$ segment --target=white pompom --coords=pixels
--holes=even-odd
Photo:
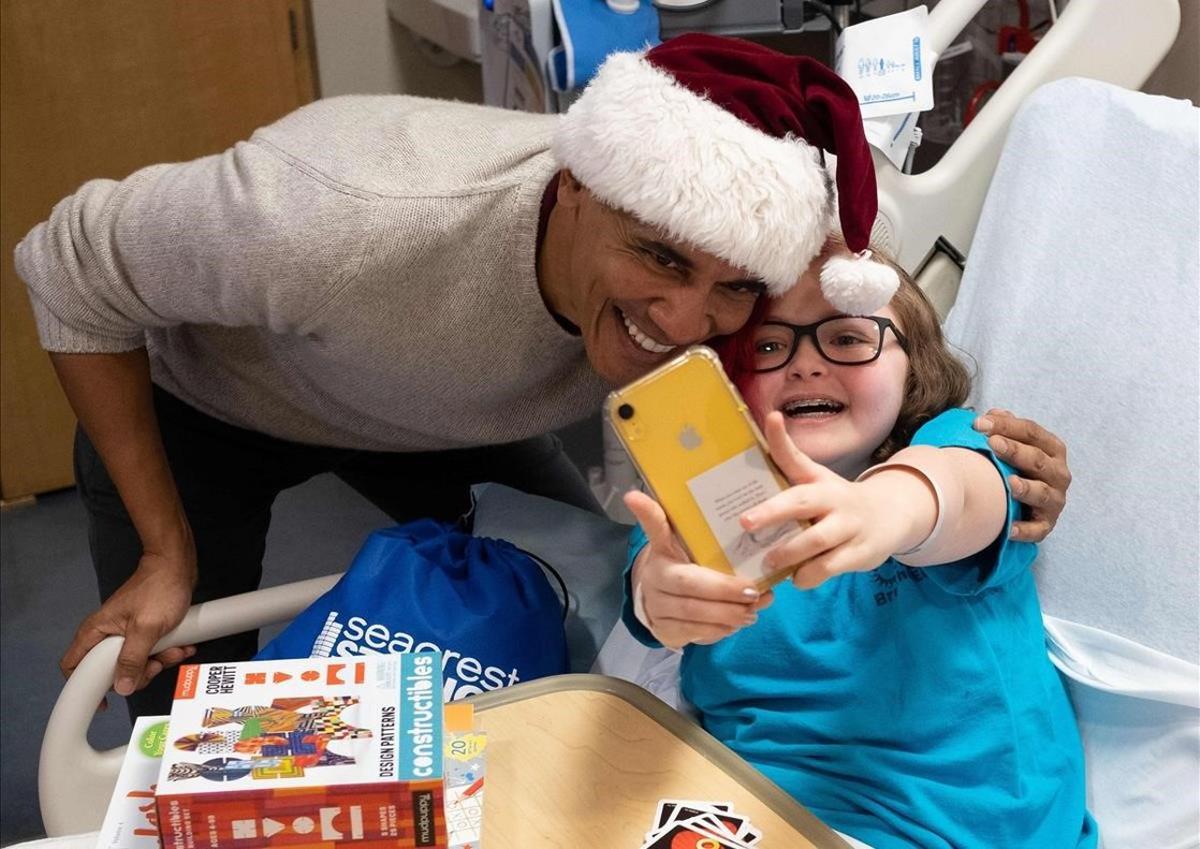
[[[843,313],[851,315],[868,315],[889,303],[899,286],[900,280],[894,268],[872,259],[870,251],[863,251],[855,256],[835,256],[826,261],[820,273],[820,280],[822,293],[831,306]]]

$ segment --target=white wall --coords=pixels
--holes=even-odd
[[[482,102],[482,89],[479,64],[462,61],[449,68],[438,67],[421,54],[410,32],[387,17],[386,0],[311,0],[320,92],[323,97],[350,94],[400,93]]]

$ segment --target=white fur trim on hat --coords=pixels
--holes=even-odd
[[[820,273],[820,282],[822,294],[830,305],[841,312],[851,315],[867,315],[888,304],[899,287],[900,281],[894,269],[883,263],[873,260],[871,250],[865,250],[855,256],[835,255],[824,263]]]
[[[634,214],[643,222],[661,228],[668,236],[714,254],[762,279],[773,294],[781,294],[794,285],[824,243],[831,223],[831,187],[815,148],[798,138],[775,138],[747,124],[714,103],[691,92],[635,52],[612,54],[558,125],[552,147],[555,158],[603,202]]]

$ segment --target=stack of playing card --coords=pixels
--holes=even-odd
[[[749,818],[734,812],[732,804],[685,800],[661,800],[658,805],[653,827],[647,834],[641,849],[750,849],[761,839],[762,834],[750,824]]]

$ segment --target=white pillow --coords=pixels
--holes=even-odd
[[[591,672],[623,679],[632,682],[657,697],[671,707],[689,715],[694,715],[694,709],[682,696],[680,685],[680,664],[683,653],[664,648],[649,648],[636,640],[622,621],[618,620],[603,645]]]

